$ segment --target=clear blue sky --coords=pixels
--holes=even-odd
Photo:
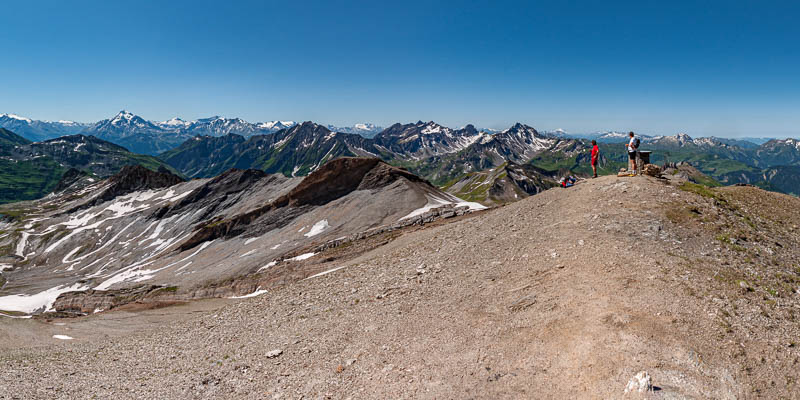
[[[503,128],[518,120],[546,130],[560,128],[575,132],[615,129],[648,133],[735,136],[800,136],[800,7],[797,2],[757,1],[506,2],[372,1],[361,2],[159,1],[5,1],[1,17],[0,112],[11,112],[39,119],[91,121],[110,117],[123,107],[148,119],[195,119],[216,114],[255,121],[286,119],[342,124],[368,121],[384,124],[430,119],[456,128],[469,122],[481,127]]]

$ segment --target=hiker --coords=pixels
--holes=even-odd
[[[597,166],[596,168],[599,153],[599,149],[596,140],[592,140],[591,142],[593,147],[592,146],[591,155],[591,166],[593,170],[593,178],[597,178]]]
[[[631,172],[630,176],[635,176],[637,171],[636,170],[637,167],[636,164],[637,153],[640,142],[639,138],[635,138],[635,134],[631,131],[629,134],[630,139],[628,144],[626,144],[629,156],[629,166],[631,166],[632,174]]]

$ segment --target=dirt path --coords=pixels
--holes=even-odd
[[[664,215],[670,204],[693,199],[690,194],[647,178],[603,177],[566,189],[558,188],[480,216],[409,234],[343,265],[341,270],[274,290],[262,296],[225,307],[218,312],[149,333],[71,346],[12,351],[0,355],[0,382],[7,384],[4,398],[73,398],[77,397],[166,398],[623,398],[627,381],[639,371],[648,370],[656,387],[653,398],[702,398],[797,397],[797,347],[776,348],[785,337],[757,324],[726,332],[720,324],[720,301],[708,269],[729,260],[715,240],[673,225]],[[706,260],[695,268],[685,260]]]

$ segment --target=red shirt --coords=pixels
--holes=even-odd
[[[591,152],[591,162],[592,164],[596,164],[599,151],[599,149],[597,145],[594,145]]]

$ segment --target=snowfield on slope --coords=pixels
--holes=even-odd
[[[306,237],[312,237],[317,235],[321,233],[328,228],[329,228],[329,224],[327,219],[324,219],[314,224],[308,232],[303,235]]]
[[[52,307],[59,295],[67,292],[84,290],[89,288],[77,283],[71,286],[57,286],[33,295],[27,295],[19,294],[0,297],[0,310],[7,311],[11,311],[27,313],[32,313],[40,310],[49,311],[53,311]]]
[[[485,210],[487,207],[481,204],[474,202],[468,202],[460,199],[454,196],[445,194],[447,197],[442,196],[442,197],[431,194],[425,194],[429,202],[424,206],[399,219],[402,220],[416,217],[433,209],[447,205],[452,205],[455,207],[468,206],[470,211]]]

